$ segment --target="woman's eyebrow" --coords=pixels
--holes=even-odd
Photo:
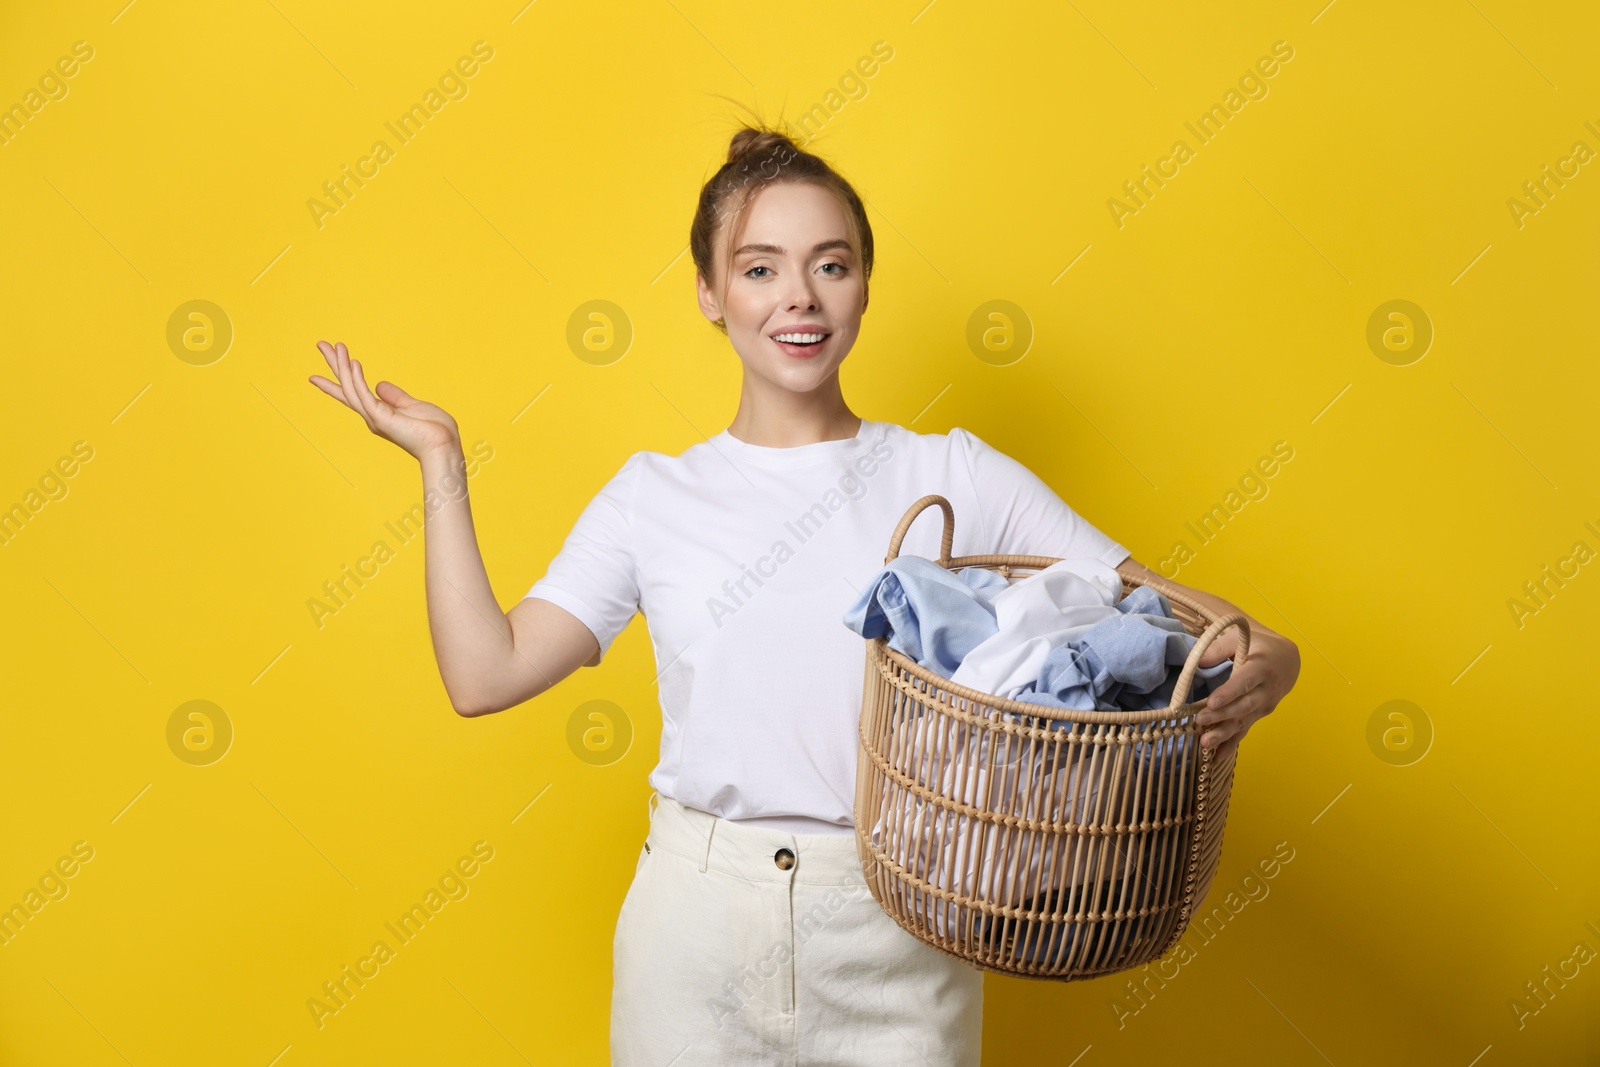
[[[786,250],[773,244],[757,243],[743,245],[735,251],[734,255],[740,255],[751,252],[783,255]],[[842,238],[837,238],[819,243],[812,248],[813,254],[836,248],[851,249],[850,241]]]

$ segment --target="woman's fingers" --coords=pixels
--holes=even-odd
[[[338,381],[349,405],[360,414],[361,408],[355,397],[352,386],[348,355],[347,350],[341,341],[333,345],[334,367]]]
[[[1206,699],[1206,708],[1213,709],[1221,707],[1231,702],[1246,691],[1245,683],[1240,677],[1241,671],[1231,671],[1228,679],[1221,685],[1215,688]]]
[[[1219,708],[1214,708],[1208,705],[1194,716],[1196,723],[1205,729],[1202,738],[1203,744],[1208,738],[1225,739],[1229,736],[1234,725],[1249,714],[1248,706],[1250,701],[1246,696],[1229,701]],[[1222,693],[1223,689],[1218,688],[1217,693]]]
[[[1202,744],[1214,745],[1231,737],[1236,733],[1241,732],[1241,724],[1234,716],[1228,716],[1209,723],[1204,723],[1205,728],[1202,733],[1201,738]]]
[[[1270,711],[1265,694],[1259,687],[1251,692],[1219,709],[1206,709],[1197,715],[1196,720],[1202,726],[1230,730],[1237,728],[1241,732]]]
[[[315,344],[334,376],[332,380],[316,375],[310,376],[310,381],[324,392],[361,414],[360,409],[353,404],[350,396],[346,390],[347,375],[341,371],[340,361],[334,346],[325,341],[318,340]]]
[[[372,389],[372,393],[392,410],[413,417],[426,418],[435,411],[434,405],[414,397],[392,382],[382,379]]]
[[[1197,664],[1202,667],[1211,666],[1233,657],[1236,651],[1238,642],[1238,632],[1231,629],[1217,637],[1206,650]]]
[[[309,381],[327,394],[343,402],[343,396],[342,391],[337,383],[318,375],[311,375]]]
[[[345,403],[349,407],[362,416],[370,430],[377,431],[374,412],[363,398],[355,382],[357,374],[348,355],[348,351],[342,342],[332,345],[318,340],[317,347],[336,375],[333,381],[315,375],[311,376],[311,381],[324,391]]]
[[[1214,722],[1210,728],[1204,731],[1201,736],[1201,742],[1204,746],[1218,748],[1222,745],[1235,740],[1243,734],[1249,725],[1248,721],[1242,722],[1231,718]]]
[[[341,342],[337,342],[334,347],[339,382],[343,393],[349,406],[364,418],[369,428],[375,430],[375,426],[371,414],[367,411],[354,382],[355,375],[346,346]]]
[[[372,393],[364,378],[364,373],[359,361],[352,360],[355,385],[370,419],[375,423],[384,424],[395,414],[393,408]]]
[[[359,413],[359,409],[351,402],[351,398],[346,389],[348,376],[341,362],[338,352],[334,346],[324,341],[318,341],[317,346],[333,374],[332,384],[336,386],[338,391],[335,395],[347,405]]]
[[[350,388],[369,426],[375,433],[379,432],[378,423],[382,415],[377,411],[373,400],[365,388],[361,372],[359,361],[349,359]]]
[[[332,376],[331,383],[338,385],[338,365],[332,346],[326,342],[320,340],[316,342],[317,349],[324,359]]]
[[[1242,665],[1231,670],[1227,679],[1211,693],[1206,702],[1208,708],[1217,708],[1236,701],[1261,684],[1264,668],[1260,661],[1252,657]]]
[[[374,392],[395,408],[404,408],[420,402],[396,384],[386,380],[377,383]]]
[[[1217,744],[1232,741],[1236,744],[1252,726],[1274,710],[1276,703],[1268,698],[1264,690],[1259,685],[1245,696],[1219,710],[1205,709],[1196,716],[1196,722],[1203,727],[1201,739],[1202,744]]]
[[[317,347],[336,375],[334,380],[313,374],[309,380],[324,392],[340,400],[361,416],[371,432],[392,442],[414,455],[419,456],[428,449],[459,435],[454,419],[434,404],[413,397],[392,382],[380,381],[375,389],[367,383],[361,362],[351,358],[343,342],[331,344],[319,341]]]

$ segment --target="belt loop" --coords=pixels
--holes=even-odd
[[[659,791],[653,790],[648,800],[648,808],[650,816],[653,817],[659,803]]]

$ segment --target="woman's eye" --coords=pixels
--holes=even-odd
[[[830,263],[824,264],[823,267],[836,267],[840,269],[834,272],[835,276],[845,273],[849,270],[843,263],[831,262]]]
[[[754,275],[754,272],[759,270],[766,271],[771,269],[763,265],[759,265],[744,272],[747,277]]]

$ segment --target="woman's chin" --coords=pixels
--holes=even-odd
[[[838,365],[830,360],[827,364],[817,363],[798,365],[792,362],[788,365],[764,365],[758,371],[758,375],[779,388],[796,393],[809,393],[821,387],[833,378]]]

